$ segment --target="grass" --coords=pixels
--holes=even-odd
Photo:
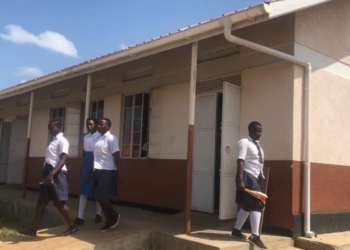
[[[7,237],[12,236],[18,235],[18,231],[27,229],[27,226],[20,222],[20,220],[13,217],[7,214],[0,213],[0,239]]]

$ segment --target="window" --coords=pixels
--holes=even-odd
[[[90,108],[90,117],[94,118],[99,119],[103,118],[104,112],[104,100],[99,100],[101,101],[95,101],[91,103]]]
[[[122,156],[124,157],[135,158],[146,157],[148,154],[149,127],[150,93],[139,93],[137,94],[124,96],[123,105],[123,122],[122,145]]]
[[[51,120],[54,119],[59,119],[61,122],[62,128],[62,132],[64,132],[66,116],[66,108],[64,107],[60,107],[58,108],[53,108],[51,111]]]

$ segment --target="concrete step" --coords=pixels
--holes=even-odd
[[[342,233],[337,233],[318,235],[318,237],[312,239],[300,237],[295,240],[295,246],[303,249],[310,250],[350,250],[350,232],[340,232]]]
[[[110,250],[114,249],[123,250],[148,250],[150,246],[149,240],[150,238],[150,231],[137,229],[129,226],[124,223],[120,223],[117,228],[104,233],[97,231],[101,225],[95,225],[91,224],[80,228],[80,232],[74,235],[67,237],[60,236],[66,230],[66,226],[62,226],[48,229],[40,230],[37,237],[35,238],[23,236],[9,237],[0,240],[0,250],[43,250],[47,249],[54,250],[61,250],[65,249],[76,250]]]
[[[162,232],[152,232],[150,241],[151,245],[151,250],[202,250],[252,250],[252,246],[250,243],[239,241],[230,237],[230,231],[205,230],[201,231],[194,232],[189,235],[180,234],[176,235],[169,234]],[[270,250],[275,250],[283,248],[288,248],[293,246],[293,239],[286,237],[275,236],[269,235],[262,235],[262,240]]]
[[[303,250],[301,248],[293,247],[289,247],[285,248],[281,248],[280,250]]]

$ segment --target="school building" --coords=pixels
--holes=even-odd
[[[0,183],[25,184],[27,188],[38,188],[46,147],[51,139],[47,130],[48,120],[60,117],[64,123],[64,134],[71,144],[68,164],[70,194],[79,194],[82,144],[85,119],[90,116],[98,118],[107,117],[112,121],[111,132],[119,138],[125,182],[118,190],[118,200],[126,202],[179,210],[184,210],[189,187],[193,186],[191,209],[216,214],[221,219],[235,218],[237,211],[235,201],[236,145],[239,139],[246,136],[249,122],[258,120],[263,126],[262,147],[265,153],[265,166],[270,169],[267,204],[264,221],[265,230],[292,236],[350,230],[350,160],[349,147],[350,135],[346,128],[350,120],[350,0],[287,0],[266,2],[227,14],[144,42],[0,91]],[[192,174],[188,172],[190,165],[187,159],[193,159]]]

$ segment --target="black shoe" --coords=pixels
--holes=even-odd
[[[101,215],[97,214],[96,215],[94,221],[95,224],[97,224],[101,223],[102,220]]]
[[[232,237],[245,241],[247,240],[247,236],[243,234],[242,233],[241,231],[237,229],[233,229],[231,235]]]
[[[79,232],[79,229],[74,225],[72,226],[70,226],[63,234],[63,236],[68,236],[73,235]]]
[[[24,236],[37,237],[37,229],[36,229],[32,227],[27,230],[22,232],[19,232],[20,235]]]
[[[80,219],[78,216],[74,221],[74,225],[79,226],[83,226],[84,224],[84,219]]]
[[[115,212],[111,217],[110,221],[111,225],[110,229],[111,227],[111,229],[116,227],[119,221],[120,215],[120,214]]]
[[[260,238],[260,236],[255,236],[257,235],[252,234],[248,239],[251,243],[258,247],[262,249],[268,249],[263,243]]]
[[[101,230],[99,231],[104,232],[116,227],[119,221],[120,215],[119,213],[115,213],[111,216],[110,220],[107,221],[104,226],[99,229]]]

